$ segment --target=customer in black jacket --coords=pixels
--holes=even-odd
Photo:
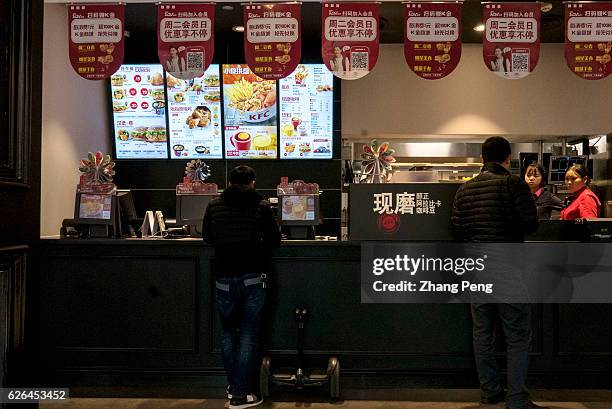
[[[205,212],[203,226],[203,237],[206,242],[214,245],[215,253],[213,268],[216,279],[216,306],[221,318],[223,329],[221,341],[222,356],[229,384],[228,389],[229,409],[241,409],[262,404],[262,399],[257,396],[253,387],[256,371],[259,367],[258,357],[259,337],[262,319],[262,313],[266,294],[265,285],[265,275],[270,270],[272,250],[280,244],[280,233],[269,204],[254,190],[255,174],[253,169],[247,166],[238,166],[230,172],[230,186],[222,193],[221,197],[210,202]]]
[[[524,240],[524,235],[535,231],[539,227],[534,199],[526,183],[520,178],[509,173],[511,148],[508,141],[500,137],[491,137],[486,140],[481,148],[484,165],[480,174],[460,187],[456,194],[453,208],[452,223],[462,240],[470,242],[520,242]],[[481,392],[481,403],[494,404],[505,400],[507,409],[530,409],[539,407],[530,401],[525,383],[528,368],[531,332],[530,325],[530,308],[528,304],[479,304],[474,303],[471,307],[473,322],[473,337],[474,351]],[[507,395],[501,386],[496,362],[494,342],[495,321],[498,316],[501,320],[507,342],[508,390]]]

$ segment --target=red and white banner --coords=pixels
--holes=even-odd
[[[158,4],[158,57],[165,70],[173,76],[182,79],[191,79],[202,76],[212,61],[214,54],[214,28],[215,4],[206,4],[190,3],[188,4]]]
[[[405,58],[408,65],[415,74],[426,79],[440,79],[451,73],[459,63],[461,56],[461,25],[462,3],[430,3],[424,2],[414,3],[404,4],[404,44]]]
[[[245,59],[251,71],[261,78],[268,80],[278,80],[286,77],[294,71],[301,59],[301,3],[285,4],[260,4],[244,5],[243,14],[245,32],[244,39]]]
[[[523,78],[531,73],[535,68],[539,60],[540,42],[540,3],[484,3],[483,18],[485,26],[485,31],[483,39],[483,55],[484,61],[489,70],[502,77],[510,79],[516,79]]]
[[[588,80],[595,80],[605,78],[612,72],[612,2],[604,2],[600,3],[590,2],[583,3],[577,2],[575,3],[567,3],[565,7],[565,58],[568,66],[576,75]]]
[[[378,3],[324,3],[322,11],[322,46],[321,50],[323,60],[328,69],[336,76],[342,79],[352,80],[361,78],[369,73],[374,67],[378,59],[379,47],[379,8]]]
[[[89,80],[100,80],[108,78],[119,69],[123,61],[124,55],[124,5],[70,5],[68,14],[69,24],[69,57],[73,69],[82,77]]]

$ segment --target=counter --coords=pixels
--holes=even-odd
[[[222,396],[225,383],[219,349],[220,324],[213,308],[212,248],[197,240],[73,240],[42,239],[35,250],[41,263],[35,285],[39,324],[40,371],[41,385],[70,387],[73,394],[122,397],[137,393],[141,396]],[[306,363],[312,366],[325,366],[329,355],[338,355],[342,369],[341,386],[343,398],[368,398],[379,390],[378,398],[390,398],[394,389],[419,387],[478,388],[472,356],[470,306],[462,304],[443,304],[389,305],[360,303],[360,244],[356,242],[300,242],[285,242],[275,253],[269,293],[269,324],[265,331],[265,345],[275,362],[293,366],[297,331],[291,311],[299,305],[311,311],[305,334]],[[612,305],[574,305],[533,305],[533,347],[529,386],[545,388],[609,388],[612,378],[612,326],[609,321]]]

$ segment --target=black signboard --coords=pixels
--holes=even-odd
[[[350,214],[350,240],[391,240],[414,241],[449,241],[454,239],[451,228],[450,221],[454,196],[460,184],[456,183],[403,183],[399,184],[354,184],[350,186],[349,208]]]

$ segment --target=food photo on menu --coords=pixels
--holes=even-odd
[[[152,64],[138,65],[131,65],[127,64],[122,66],[110,79],[116,153],[116,157],[120,159],[130,159],[167,158],[167,136],[165,116],[166,111],[163,72],[161,65]]]
[[[223,158],[221,126],[221,99],[219,69],[219,65],[213,64],[206,71],[203,76],[188,80],[179,79],[167,73],[166,78],[168,97],[168,113],[171,154],[171,158],[179,159],[208,158]]]
[[[280,91],[280,159],[332,159],[333,135],[333,74],[322,64],[300,64],[292,74],[279,81]]]
[[[276,131],[277,119],[276,82],[271,80],[263,80],[251,72],[247,65],[223,65],[224,134],[226,158],[265,158],[272,159],[277,157],[277,138]]]

